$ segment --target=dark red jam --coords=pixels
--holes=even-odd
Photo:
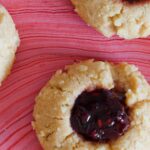
[[[83,137],[84,139],[89,141],[104,142],[108,142],[117,138],[124,134],[127,130],[130,124],[129,118],[128,115],[128,110],[124,103],[125,99],[125,93],[123,92],[117,92],[114,90],[110,90],[98,89],[91,92],[87,92],[87,91],[83,92],[82,94],[78,96],[72,109],[71,116],[70,120],[72,128],[76,131],[76,133]]]
[[[127,2],[129,4],[140,4],[148,2],[150,2],[150,0],[122,0],[123,2]]]

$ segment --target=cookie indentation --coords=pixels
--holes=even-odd
[[[72,128],[80,135],[85,139],[91,141],[103,142],[107,142],[115,139],[119,137],[125,133],[129,127],[130,123],[128,114],[128,110],[124,103],[125,99],[125,93],[123,92],[117,92],[113,90],[96,89],[96,90],[89,92],[85,91],[80,95],[77,98],[73,107],[70,120]]]

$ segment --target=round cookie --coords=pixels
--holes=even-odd
[[[84,19],[88,24],[94,27],[99,31],[105,35],[106,37],[110,37],[114,35],[118,35],[126,39],[132,39],[142,37],[147,37],[150,33],[150,15],[149,17],[150,11],[150,1],[148,0],[71,0],[75,7],[76,12],[80,15],[80,17]]]
[[[6,9],[1,5],[0,6],[0,85],[2,82],[10,72],[12,65],[14,61],[16,50],[19,45],[19,36],[17,31],[15,27],[15,25],[10,15]]]
[[[150,87],[149,85],[142,75],[134,65],[130,65],[126,63],[117,64],[113,64],[108,62],[97,61],[91,60],[86,60],[72,65],[66,66],[64,70],[58,70],[48,83],[45,86],[37,96],[33,114],[34,119],[33,123],[33,127],[35,130],[38,138],[44,150],[89,150],[126,150],[129,146],[131,150],[139,150],[146,145],[145,150],[149,150],[147,149],[150,143],[148,136],[149,136],[150,126],[149,122],[150,116]],[[106,89],[106,90],[110,96],[110,90],[115,88],[120,90],[124,90],[125,97],[124,102],[127,107],[130,111],[129,116],[130,124],[128,128],[121,136],[114,140],[107,142],[93,142],[84,138],[77,133],[74,129],[71,123],[71,118],[73,110],[75,103],[81,94],[85,91],[90,92],[96,89]],[[140,144],[136,141],[140,138]],[[113,95],[108,97],[115,97]],[[116,106],[116,100],[114,104]],[[115,108],[118,109],[118,106]]]

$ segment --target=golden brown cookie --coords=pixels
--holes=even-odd
[[[34,116],[33,127],[35,130],[38,138],[44,150],[117,150],[140,150],[145,146],[145,150],[150,147],[150,139],[148,138],[150,130],[150,86],[135,66],[126,63],[114,64],[106,62],[90,60],[86,60],[72,65],[66,66],[64,70],[58,70],[48,83],[46,84],[37,97],[33,115]]]
[[[14,61],[16,51],[18,46],[19,46],[19,42],[20,42],[18,33],[15,27],[15,25],[10,15],[5,8],[1,5],[0,6],[0,84],[6,77],[10,72],[12,65]]]
[[[88,24],[94,27],[99,31],[105,35],[105,36],[110,37],[114,35],[118,35],[126,39],[130,39],[142,37],[146,37],[146,36],[150,35],[150,1],[148,0],[71,0],[75,7],[76,12],[84,19],[87,23]]]

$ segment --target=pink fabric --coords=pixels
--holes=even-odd
[[[150,81],[150,38],[131,40],[124,40],[116,36],[110,39],[106,38],[84,23],[77,15],[74,11],[69,0],[0,0],[0,1],[9,11],[11,13],[19,31],[21,39],[21,45],[17,53],[16,61],[11,74],[0,88],[0,150],[41,150],[41,149],[34,132],[31,127],[32,114],[35,97],[51,76],[57,69],[62,68],[67,64],[73,63],[74,60],[78,59],[95,58],[99,60],[112,61],[116,62],[125,61],[138,65],[140,69],[147,79]]]

